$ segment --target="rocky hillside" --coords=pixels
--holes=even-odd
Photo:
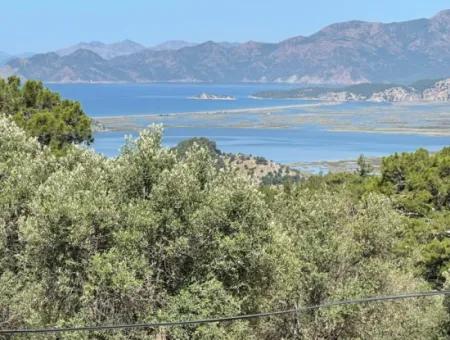
[[[398,86],[396,87],[392,87],[380,92],[375,92],[366,100],[376,102],[414,102],[421,101],[422,97],[420,93],[418,93],[416,89]]]
[[[286,181],[298,181],[305,177],[305,174],[297,170],[261,157],[238,154],[226,154],[222,157],[230,161],[231,165],[236,168],[239,172],[243,173],[250,177],[252,181],[258,184],[267,184],[276,185],[284,183]]]
[[[390,84],[362,84],[350,86],[342,88],[324,88],[318,87],[297,89],[285,91],[267,91],[256,93],[252,96],[262,98],[295,98],[342,102],[349,101],[393,102],[425,102],[450,101],[450,78],[437,81],[420,81],[409,86],[396,85]]]
[[[281,184],[287,181],[298,181],[304,178],[306,175],[297,170],[281,164],[265,159],[264,157],[241,154],[224,153],[217,148],[216,142],[203,137],[195,137],[183,141],[173,148],[179,158],[184,158],[194,145],[201,146],[207,150],[212,158],[216,160],[216,163],[219,168],[224,167],[227,162],[230,165],[239,173],[246,175],[256,184],[267,184],[276,185]]]
[[[56,53],[38,54],[28,59],[15,59],[9,62],[4,69],[8,75],[15,73],[14,70],[20,69],[19,74],[27,78],[37,79],[54,82],[73,82],[96,81],[100,82],[105,81],[133,81],[128,73],[113,67],[104,59],[97,54],[87,49],[80,49],[66,56],[60,56]]]
[[[398,82],[406,83],[421,79],[439,78],[450,75],[450,42],[450,10],[446,10],[429,19],[421,19],[396,23],[378,23],[355,21],[333,24],[308,37],[299,36],[276,43],[249,42],[241,44],[232,44],[209,42],[177,49],[167,49],[161,50],[145,49],[129,54],[113,57],[103,55],[96,58],[90,54],[76,51],[68,55],[48,54],[38,55],[28,59],[10,61],[6,68],[8,72],[18,74],[26,78],[36,78],[48,81],[62,82],[79,81],[125,81],[140,82],[163,81],[217,82],[279,82],[313,84],[345,84]],[[95,54],[95,50],[86,49]]]
[[[450,79],[446,79],[438,82],[432,87],[424,90],[423,93],[423,99],[427,101],[449,101],[450,97]]]

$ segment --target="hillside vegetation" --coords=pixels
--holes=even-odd
[[[297,182],[305,175],[296,170],[284,165],[265,159],[264,157],[241,154],[224,153],[217,148],[216,142],[204,137],[195,137],[183,141],[173,148],[178,157],[183,157],[195,146],[205,148],[218,168],[222,168],[226,164],[234,168],[239,174],[243,174],[248,176],[249,180],[256,184],[280,184],[288,182]]]
[[[162,146],[162,130],[158,126],[143,131],[137,139],[129,139],[117,158],[109,159],[74,143],[90,141],[88,122],[77,103],[62,100],[36,82],[27,82],[22,88],[14,77],[1,84],[0,151],[0,329],[80,326],[198,319],[288,309],[339,300],[378,295],[450,288],[450,147],[431,155],[425,150],[383,158],[380,176],[373,176],[371,167],[364,157],[360,157],[356,174],[335,174],[282,181],[256,181],[234,164],[230,154],[225,158],[213,142],[206,139],[190,140],[171,150]],[[35,339],[142,339],[164,334],[170,339],[306,339],[371,338],[445,339],[449,333],[448,301],[440,297],[336,307],[262,319],[158,329],[89,332],[36,335]],[[253,162],[264,164],[265,160],[252,157]],[[36,115],[47,117],[43,125]]]
[[[191,319],[291,308],[341,299],[428,289],[446,285],[449,247],[445,232],[448,223],[450,148],[431,156],[423,150],[413,154],[395,155],[384,160],[382,177],[372,177],[364,170],[360,174],[313,177],[297,184],[259,187],[227,165],[218,168],[209,150],[193,144],[179,157],[175,151],[161,147],[162,130],[155,128],[142,132],[138,140],[129,140],[117,159],[108,159],[83,148],[69,147],[65,155],[55,157],[50,148],[42,146],[8,118],[1,118],[0,124],[0,328],[132,323],[145,321]],[[441,298],[428,298],[419,300],[341,307],[267,319],[169,329],[166,334],[173,339],[297,338],[301,339],[368,338],[381,339],[386,337],[421,339],[444,336],[447,315]],[[76,334],[76,338],[138,339],[155,334],[160,330],[131,331]]]

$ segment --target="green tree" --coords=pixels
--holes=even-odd
[[[364,155],[360,155],[357,161],[357,163],[358,167],[357,172],[359,175],[359,176],[364,177],[370,175],[373,171],[373,167],[372,165],[367,159]]]
[[[178,144],[174,149],[179,157],[184,157],[189,150],[195,145],[202,147],[208,150],[212,159],[216,158],[223,153],[217,148],[216,142],[204,137],[195,137],[183,141]]]
[[[26,81],[22,87],[19,77],[11,77],[6,80],[0,79],[0,113],[13,117],[14,121],[30,135],[36,137],[41,144],[49,146],[54,151],[60,154],[64,152],[68,145],[84,143],[88,144],[93,141],[93,133],[91,127],[91,121],[82,110],[79,103],[67,100],[62,100],[58,94],[52,92],[43,86],[42,82],[30,80]]]
[[[241,314],[241,302],[223,287],[220,281],[214,279],[210,279],[203,283],[194,283],[181,290],[179,294],[169,299],[169,303],[167,309],[163,318],[167,320],[195,320],[209,318],[213,315],[216,317],[224,316],[237,315]],[[176,339],[237,339],[254,339],[256,338],[248,322],[244,321],[236,321],[225,325],[216,323],[202,325],[178,327],[169,329],[166,334]]]
[[[283,270],[279,273],[280,279],[272,294],[275,301],[284,301],[277,309],[291,308],[319,304],[328,301],[339,300],[390,293],[426,289],[426,282],[413,277],[413,262],[406,258],[396,257],[394,249],[400,240],[398,236],[402,226],[402,219],[383,196],[371,194],[355,202],[346,190],[330,192],[324,187],[316,191],[297,186],[290,191],[277,196],[274,211],[280,224],[280,235],[274,238],[282,245],[275,247],[276,257],[282,262],[275,267]],[[316,339],[357,338],[413,338],[418,339],[438,336],[445,316],[441,304],[442,299],[423,301],[407,301],[401,304],[380,304],[326,309],[302,313],[296,318],[282,318],[265,330],[270,335],[266,338],[278,337]]]

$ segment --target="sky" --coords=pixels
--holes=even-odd
[[[353,20],[385,22],[402,21],[432,16],[441,10],[450,8],[450,0],[221,0],[75,0],[1,0],[0,21],[0,50],[13,54],[28,52],[48,52],[83,41],[101,41],[109,43],[126,39],[134,40],[147,46],[154,45],[167,40],[185,40],[195,42],[201,42],[209,40],[219,41],[242,42],[251,40],[269,42],[275,42],[299,35],[309,35],[332,23]]]

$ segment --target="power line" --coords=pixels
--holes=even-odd
[[[388,301],[402,300],[406,299],[444,295],[450,295],[450,289],[443,291],[435,291],[423,292],[407,293],[395,295],[390,295],[369,297],[351,300],[332,301],[321,304],[302,307],[291,309],[251,314],[233,316],[181,321],[131,324],[105,325],[59,328],[16,329],[6,330],[0,330],[0,335],[28,334],[35,333],[53,333],[74,332],[115,330],[122,329],[137,329],[162,328],[169,328],[173,327],[214,323],[228,322],[260,318],[290,314],[295,314],[306,311],[345,305],[352,305]]]

